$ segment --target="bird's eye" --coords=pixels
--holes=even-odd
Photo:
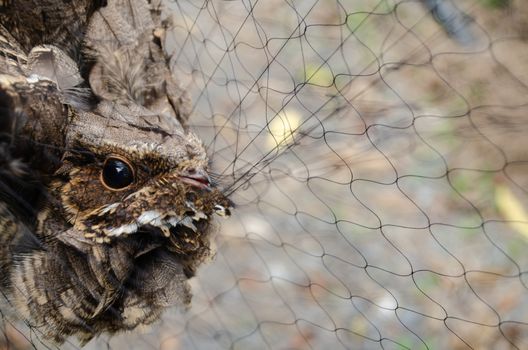
[[[129,162],[124,159],[115,157],[108,157],[105,162],[103,168],[101,172],[101,180],[104,185],[111,190],[120,190],[124,189],[130,185],[134,180],[134,173],[133,168]]]

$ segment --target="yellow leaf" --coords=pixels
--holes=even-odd
[[[269,134],[268,143],[271,147],[276,148],[281,148],[285,147],[294,142],[294,135],[296,131],[300,124],[301,119],[298,112],[294,110],[283,110],[275,116],[268,126],[269,130]]]
[[[523,205],[510,189],[504,185],[500,184],[496,186],[495,193],[495,202],[498,210],[508,222],[508,225],[513,229],[528,239],[528,215],[523,206]]]
[[[330,86],[334,83],[334,77],[332,71],[325,65],[322,66],[313,64],[308,64],[305,68],[305,79],[308,83],[316,85],[325,87]]]

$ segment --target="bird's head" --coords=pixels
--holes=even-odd
[[[211,216],[215,213],[222,216],[229,215],[230,202],[211,182],[208,172],[208,159],[202,143],[193,133],[185,131],[177,120],[160,115],[155,115],[139,107],[132,108],[111,103],[101,103],[96,113],[82,112],[74,119],[68,131],[66,143],[68,151],[64,155],[62,165],[55,174],[55,179],[52,185],[53,192],[61,204],[61,211],[65,221],[77,232],[82,233],[82,240],[90,240],[98,244],[103,244],[132,235],[147,235],[159,241],[165,240],[167,249],[182,253],[189,253],[199,249],[205,244],[202,238],[206,233]],[[66,241],[72,237],[68,233]]]
[[[205,230],[210,217],[215,213],[225,215],[229,213],[229,201],[213,185],[208,174],[208,159],[201,141],[192,133],[184,131],[176,121],[162,123],[163,117],[151,115],[145,110],[130,111],[121,106],[109,104],[100,107],[101,112],[114,114],[112,120],[93,113],[82,113],[72,125],[67,142],[69,151],[64,155],[63,164],[56,174],[57,178],[53,186],[60,200],[67,221],[86,238],[92,239],[99,243],[108,242],[115,238],[136,234],[161,235],[174,244],[171,248],[185,251],[200,243],[193,241],[192,237]],[[128,116],[142,112],[146,115],[135,115],[129,122]],[[148,123],[151,118],[156,118],[156,124]]]

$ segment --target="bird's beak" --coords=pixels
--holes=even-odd
[[[206,171],[200,168],[196,169],[197,168],[194,168],[183,171],[179,176],[181,181],[193,187],[196,187],[200,189],[211,189],[211,181],[209,176]]]

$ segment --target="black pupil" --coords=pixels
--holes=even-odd
[[[133,174],[132,170],[128,164],[118,159],[114,158],[110,158],[104,163],[103,173],[102,173],[105,184],[109,187],[113,189],[121,189],[126,187],[133,182]]]

